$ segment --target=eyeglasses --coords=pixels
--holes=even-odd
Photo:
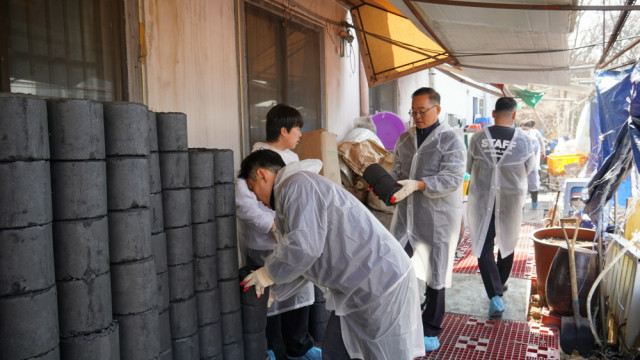
[[[408,113],[409,115],[415,118],[416,117],[421,117],[426,113],[432,109],[438,106],[439,105],[435,105],[425,110],[420,111],[416,111],[410,110]]]

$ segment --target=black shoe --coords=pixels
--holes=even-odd
[[[508,289],[508,284],[504,283],[506,284],[502,284],[502,288],[503,292],[507,291]]]

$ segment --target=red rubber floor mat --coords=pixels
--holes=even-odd
[[[520,235],[514,254],[514,262],[510,277],[526,279],[530,279],[535,278],[535,265],[533,245],[530,235],[533,231],[541,227],[541,224],[533,223],[522,223]],[[477,258],[471,254],[472,249],[468,230],[466,230],[456,249],[456,257],[453,270],[454,273],[471,274],[479,274],[477,263]],[[497,247],[495,255],[497,257]]]
[[[558,334],[558,330],[539,324],[525,322],[496,320],[466,315],[452,314],[446,313],[443,324],[444,331],[439,337],[441,346],[437,351],[429,352],[426,356],[416,358],[416,360],[439,359],[471,360],[476,359],[522,359],[526,360],[543,359],[560,359]]]

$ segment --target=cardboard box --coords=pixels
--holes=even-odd
[[[320,159],[323,163],[323,167],[320,172],[320,174],[338,184],[341,185],[341,180],[336,139],[337,135],[326,131],[326,129],[319,129],[309,132],[303,133],[299,143],[293,151],[296,152],[301,160],[310,159]]]

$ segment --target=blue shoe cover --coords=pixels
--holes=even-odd
[[[267,360],[276,360],[276,357],[273,351],[271,350],[267,350]]]
[[[504,311],[504,305],[501,296],[496,295],[491,299],[489,309],[489,317],[501,317]]]
[[[287,356],[288,359],[293,360],[322,360],[322,350],[316,347],[312,347],[311,349],[307,351],[307,353],[302,356],[298,357],[293,357]]]
[[[425,350],[427,352],[436,350],[441,346],[437,337],[424,337],[424,340]]]
[[[537,209],[538,203],[539,202],[532,202],[532,209]]]

